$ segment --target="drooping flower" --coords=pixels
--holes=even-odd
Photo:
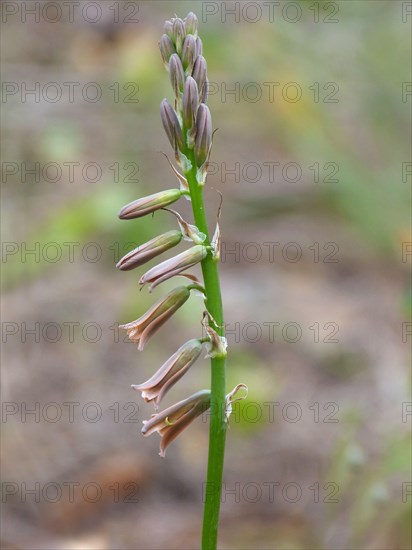
[[[142,397],[147,403],[153,401],[156,410],[163,397],[176,382],[185,374],[200,355],[202,350],[202,342],[198,339],[192,339],[187,342],[178,349],[160,368],[150,379],[143,383],[138,385],[131,385],[136,390],[141,391]]]
[[[139,246],[128,253],[117,263],[116,267],[121,270],[126,271],[130,270],[142,265],[157,256],[180,243],[183,236],[182,232],[177,230],[171,230]]]
[[[206,411],[210,406],[210,402],[211,390],[201,390],[189,397],[169,407],[158,413],[152,415],[149,421],[143,421],[142,432],[145,436],[157,431],[161,437],[159,455],[164,458],[166,449],[179,434],[196,418]]]
[[[150,290],[151,290],[164,281],[173,277],[192,267],[203,260],[206,256],[208,252],[208,247],[201,245],[196,245],[172,258],[168,259],[147,271],[140,279],[140,286],[151,282]]]
[[[188,299],[190,295],[190,289],[185,286],[181,286],[174,289],[168,294],[156,303],[142,316],[138,319],[118,327],[126,330],[130,340],[137,343],[139,351],[143,350],[144,346],[148,340]]]

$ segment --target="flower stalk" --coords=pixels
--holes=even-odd
[[[163,35],[159,43],[163,63],[167,69],[174,94],[173,104],[165,98],[161,103],[160,112],[162,123],[182,173],[177,170],[166,156],[174,174],[180,182],[180,188],[163,191],[136,200],[122,208],[119,215],[120,219],[134,219],[161,209],[172,212],[178,220],[180,231],[171,231],[153,239],[127,254],[117,265],[120,270],[127,271],[143,264],[186,240],[191,241],[192,247],[151,268],[140,277],[140,285],[149,284],[149,292],[162,282],[177,276],[184,276],[193,282],[187,286],[177,287],[155,303],[147,312],[135,321],[122,325],[131,340],[137,343],[140,352],[148,340],[189,298],[192,290],[201,293],[206,307],[202,323],[205,329],[204,337],[190,340],[175,352],[148,381],[131,387],[140,392],[144,400],[154,405],[156,411],[148,421],[144,421],[142,432],[144,436],[156,432],[160,435],[160,456],[164,457],[169,444],[204,411],[210,407],[209,447],[202,538],[202,550],[216,550],[217,542],[227,423],[234,402],[246,396],[233,398],[240,389],[248,390],[244,384],[239,384],[226,396],[226,340],[224,336],[223,309],[218,269],[220,241],[219,219],[221,207],[218,212],[218,222],[212,240],[210,237],[203,195],[213,137],[211,113],[206,104],[208,93],[207,64],[203,54],[202,42],[198,35],[198,21],[195,14],[189,13],[184,20],[177,17],[165,22]],[[165,395],[191,367],[201,354],[203,344],[206,345],[211,364],[211,389],[202,390],[158,412],[159,404]],[[194,224],[187,223],[179,213],[166,207],[179,200],[183,195],[191,201]],[[201,267],[203,284],[192,274],[185,272],[199,263]]]

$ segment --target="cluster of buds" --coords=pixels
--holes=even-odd
[[[176,160],[184,170],[190,169],[190,164],[185,154],[188,147],[193,148],[196,165],[198,169],[198,183],[203,186],[207,172],[207,163],[210,153],[212,141],[212,124],[210,111],[206,104],[208,95],[207,63],[202,54],[203,50],[202,42],[198,34],[198,24],[197,17],[190,12],[184,20],[176,17],[166,22],[159,45],[164,63],[169,73],[170,79],[174,93],[174,106],[165,98],[161,103],[161,117],[164,128],[175,154]]]
[[[160,299],[144,314],[136,320],[121,326],[141,352],[153,334],[159,330],[189,298],[192,290],[206,292],[195,276],[185,271],[202,262],[209,254],[217,260],[220,237],[218,228],[210,244],[206,244],[206,235],[195,226],[185,221],[179,213],[166,208],[184,196],[191,200],[191,194],[187,180],[169,161],[174,174],[178,178],[180,186],[137,199],[123,207],[119,213],[119,218],[127,220],[138,218],[163,209],[176,215],[179,229],[171,230],[150,240],[126,254],[116,265],[120,270],[128,271],[140,266],[176,246],[183,240],[190,241],[193,246],[150,269],[142,275],[139,282],[142,287],[148,283],[150,291],[163,282],[177,276],[184,276],[192,282],[186,286],[179,286]],[[208,80],[206,62],[202,54],[202,43],[197,33],[198,21],[192,12],[183,20],[177,17],[165,22],[164,33],[159,44],[164,63],[169,72],[175,97],[174,108],[166,98],[161,102],[161,117],[165,131],[174,150],[176,159],[183,172],[187,172],[193,168],[188,156],[195,160],[197,185],[204,185],[212,140],[212,126],[210,112],[206,105]],[[202,390],[160,412],[158,408],[165,395],[198,359],[205,343],[209,356],[214,357],[226,355],[226,341],[210,326],[205,324],[206,332],[204,337],[190,340],[181,346],[148,381],[131,387],[140,392],[143,399],[154,404],[155,411],[150,420],[144,422],[142,432],[145,436],[157,431],[161,435],[160,455],[164,457],[167,446],[198,416],[210,407],[211,390]],[[227,411],[231,410],[235,389],[227,397]],[[210,320],[212,316],[206,311],[206,318]]]

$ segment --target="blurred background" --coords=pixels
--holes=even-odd
[[[220,191],[223,195],[221,276],[229,345],[228,390],[241,381],[249,386],[249,397],[235,407],[229,428],[221,516],[220,547],[228,549],[411,549],[411,483],[410,270],[412,251],[410,228],[410,20],[410,3],[393,1],[291,2],[103,1],[91,2],[2,2],[2,197],[2,423],[2,547],[12,549],[191,549],[199,547],[208,437],[208,415],[196,421],[168,450],[166,459],[158,457],[158,436],[143,439],[140,423],[153,412],[129,386],[146,380],[184,341],[201,335],[202,301],[194,296],[139,354],[117,326],[137,318],[175,283],[161,285],[152,295],[138,290],[139,271],[117,272],[114,262],[135,246],[177,225],[168,213],[128,222],[117,219],[119,207],[136,198],[177,184],[161,151],[172,154],[159,117],[160,100],[173,97],[157,46],[166,17],[196,12],[211,84],[209,103],[216,132],[206,196],[211,231],[215,226]],[[201,358],[165,399],[166,406],[209,384],[209,362]],[[179,201],[178,211],[190,218],[189,202]]]

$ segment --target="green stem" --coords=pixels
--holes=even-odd
[[[225,404],[226,388],[226,357],[216,357],[211,359],[211,406],[207,478],[204,492],[205,496],[202,541],[202,550],[216,550],[217,542],[220,506],[226,434]],[[208,254],[201,264],[204,282],[206,307],[218,326],[210,324],[220,336],[224,336],[224,328],[223,311],[217,262],[213,258],[212,254]],[[210,239],[204,205],[203,196],[203,187],[199,186],[196,177],[197,171],[193,149],[187,149],[185,153],[192,165],[191,170],[185,173],[189,186],[195,223],[199,230],[206,235],[205,245],[210,246]]]

